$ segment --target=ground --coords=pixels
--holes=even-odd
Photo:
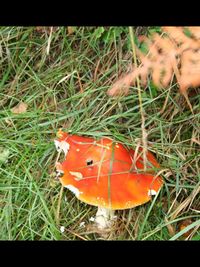
[[[17,240],[95,240],[105,238],[91,227],[90,218],[95,216],[96,208],[80,202],[69,190],[62,188],[60,182],[55,179],[55,164],[57,153],[53,142],[60,127],[69,132],[96,138],[107,136],[134,149],[141,140],[141,117],[137,87],[132,87],[128,96],[109,97],[106,92],[116,79],[131,69],[133,60],[129,31],[128,27],[73,27],[0,27],[0,58],[1,62],[0,101],[0,208],[0,239]],[[200,198],[199,194],[200,188],[200,111],[200,89],[190,90],[189,97],[195,114],[192,114],[184,98],[180,94],[175,81],[166,89],[156,88],[149,80],[149,86],[145,90],[141,87],[142,99],[142,106],[145,116],[145,126],[148,136],[148,147],[155,155],[162,168],[162,176],[165,183],[158,196],[148,203],[133,209],[117,212],[118,218],[112,232],[106,235],[107,239],[122,240],[151,240],[200,239]],[[142,33],[149,34],[154,31],[159,31],[159,27],[134,28],[136,35]],[[11,109],[21,102],[27,104],[24,112],[15,112]],[[192,230],[187,238],[182,235],[188,230]],[[181,223],[186,221],[186,228],[181,227]]]

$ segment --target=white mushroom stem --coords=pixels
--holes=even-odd
[[[98,207],[98,209],[96,215],[94,219],[94,222],[98,225],[96,226],[100,229],[103,229],[111,227],[113,223],[116,218],[116,216],[114,216],[114,211],[109,209]]]

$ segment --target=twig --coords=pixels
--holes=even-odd
[[[75,232],[68,229],[65,230],[76,236],[85,241],[87,241],[89,240],[76,233]]]

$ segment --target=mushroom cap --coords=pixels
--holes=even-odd
[[[130,172],[133,160],[132,158],[134,151],[128,151],[123,145],[108,138],[103,138],[98,141],[92,138],[82,137],[61,132],[58,135],[59,139],[56,141],[61,143],[65,142],[70,146],[63,163],[57,163],[57,170],[64,173],[60,180],[63,186],[74,192],[77,198],[86,203],[96,206],[117,210],[131,208],[142,204],[150,200],[152,195],[156,193],[162,185],[163,182],[161,178],[149,173],[137,173],[137,169]],[[152,164],[155,164],[155,159],[154,157]],[[139,165],[136,160],[137,165]]]

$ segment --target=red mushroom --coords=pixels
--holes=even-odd
[[[134,151],[128,151],[123,145],[108,138],[103,138],[97,141],[92,138],[81,137],[76,135],[72,135],[59,131],[57,140],[55,140],[55,144],[58,150],[59,151],[63,150],[65,154],[65,158],[64,162],[56,164],[57,171],[64,174],[60,178],[62,185],[72,191],[78,199],[88,204],[93,205],[98,207],[98,211],[95,220],[99,227],[102,228],[109,226],[112,220],[114,210],[118,210],[132,208],[147,202],[151,199],[151,195],[155,195],[161,187],[163,182],[161,178],[149,173],[138,173],[136,169],[132,171],[133,155]],[[147,158],[149,157],[152,164],[157,167],[159,166],[152,154],[147,154]],[[138,169],[142,163],[136,163]]]

